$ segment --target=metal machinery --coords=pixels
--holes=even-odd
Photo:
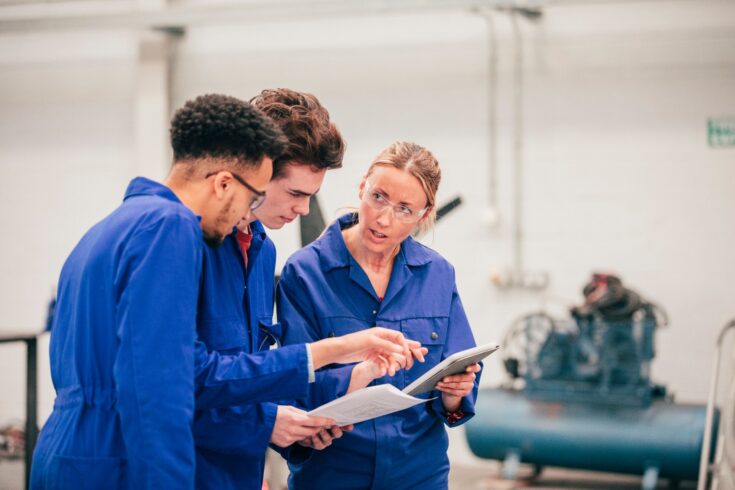
[[[519,462],[534,465],[538,474],[545,465],[618,473],[643,474],[643,489],[653,489],[660,476],[673,481],[697,479],[707,411],[705,406],[676,404],[667,396],[665,387],[653,383],[650,378],[650,365],[655,355],[654,336],[656,328],[667,323],[663,311],[623,286],[616,276],[595,274],[584,290],[586,304],[571,309],[571,320],[558,320],[544,313],[526,315],[513,324],[503,343],[505,367],[513,381],[507,388],[480,390],[476,416],[467,424],[466,434],[470,448],[477,456],[504,461],[504,477],[514,479]],[[712,423],[716,433],[719,414],[715,410]]]

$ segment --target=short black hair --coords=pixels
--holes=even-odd
[[[233,159],[235,164],[249,166],[259,164],[263,157],[267,156],[275,160],[285,151],[288,141],[278,126],[259,109],[247,102],[234,97],[218,94],[207,94],[188,101],[177,111],[172,119],[170,133],[175,162],[195,159],[214,158]]]

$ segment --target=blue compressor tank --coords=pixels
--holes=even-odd
[[[551,466],[630,474],[643,474],[648,468],[658,468],[658,476],[675,480],[697,480],[707,409],[704,405],[687,405],[658,400],[645,407],[638,407],[543,401],[528,399],[520,392],[501,389],[481,389],[476,406],[476,416],[466,424],[466,434],[469,445],[475,456],[503,461],[511,453],[519,454],[521,462],[542,466]],[[715,412],[713,433],[717,434],[718,412]]]

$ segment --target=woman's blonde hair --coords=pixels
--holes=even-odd
[[[422,187],[427,198],[428,216],[418,224],[413,234],[417,236],[429,231],[433,226],[436,220],[436,214],[435,199],[441,178],[441,171],[438,161],[429,150],[413,142],[398,141],[385,148],[372,162],[365,177],[369,177],[377,166],[391,167],[408,172],[418,180]]]

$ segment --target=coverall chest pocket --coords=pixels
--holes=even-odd
[[[351,316],[335,316],[333,317],[323,317],[319,319],[321,338],[336,337],[364,330],[372,326],[370,322]]]
[[[411,383],[437,364],[441,361],[442,355],[446,341],[448,326],[448,318],[444,317],[425,317],[423,318],[415,318],[405,319],[401,321],[401,330],[404,336],[409,339],[419,341],[422,345],[428,349],[428,353],[425,357],[425,363],[415,362],[410,370],[404,371],[404,387]]]
[[[234,349],[242,350],[248,348],[250,342],[246,325],[241,321],[237,319],[213,319],[201,321],[198,331],[199,338],[211,349],[219,351],[226,351]]]

